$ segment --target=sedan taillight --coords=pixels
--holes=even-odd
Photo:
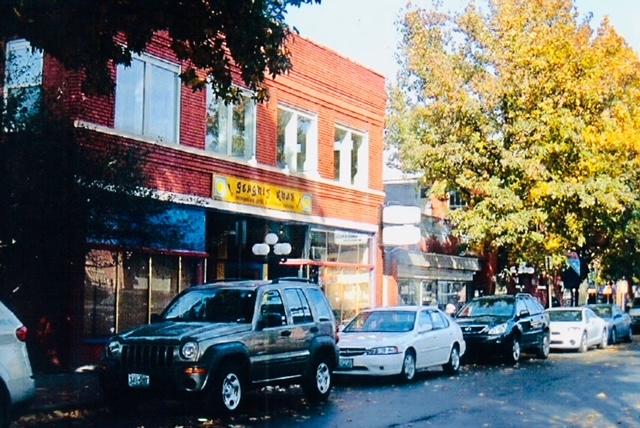
[[[22,342],[26,342],[27,340],[28,335],[28,331],[26,327],[24,326],[22,326],[17,329],[16,330],[15,334],[17,339]]]

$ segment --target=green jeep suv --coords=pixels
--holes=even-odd
[[[161,314],[152,317],[151,324],[140,326],[112,337],[107,345],[101,363],[100,377],[105,399],[113,410],[130,410],[142,400],[156,398],[195,400],[218,413],[231,413],[239,408],[247,390],[268,385],[300,384],[309,399],[322,400],[328,398],[332,385],[332,374],[337,362],[336,325],[333,313],[323,292],[317,285],[298,280],[232,281],[190,287],[178,295]]]

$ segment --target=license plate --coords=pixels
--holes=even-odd
[[[128,385],[133,388],[145,388],[149,387],[150,383],[150,379],[149,375],[144,374],[130,373],[128,376]]]
[[[353,359],[340,359],[339,362],[339,368],[342,369],[352,369],[353,367]]]

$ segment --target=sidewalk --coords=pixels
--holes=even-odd
[[[73,372],[50,374],[34,374],[36,386],[36,396],[34,401],[28,411],[29,413],[48,412],[55,410],[69,410],[101,406],[103,402],[102,394],[98,379],[98,374],[89,368],[80,368]]]

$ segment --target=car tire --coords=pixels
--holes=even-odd
[[[505,355],[507,363],[515,365],[519,363],[521,356],[521,345],[519,336],[514,335],[509,343],[506,355]]]
[[[581,341],[579,345],[578,352],[583,353],[587,352],[589,348],[588,343],[587,336],[586,332],[583,332],[581,339]]]
[[[615,327],[611,329],[609,344],[612,345],[616,345],[614,344],[618,343],[617,333],[617,329]]]
[[[597,346],[598,349],[604,349],[608,347],[609,339],[609,335],[607,329],[604,329],[602,333],[601,340],[599,344]]]
[[[10,412],[11,406],[9,394],[4,387],[0,381],[0,428],[8,428],[10,424]]]
[[[332,372],[333,368],[327,357],[323,355],[319,355],[313,359],[302,385],[304,393],[310,400],[317,401],[323,401],[327,400],[330,394],[332,386]]]
[[[457,345],[454,345],[451,350],[449,361],[443,365],[443,370],[447,373],[452,375],[458,373],[461,363],[459,352]]]
[[[542,342],[540,346],[537,351],[536,356],[541,359],[546,359],[549,357],[550,351],[550,334],[549,332],[545,332],[542,337]]]
[[[409,383],[407,382],[411,382],[415,379],[416,373],[416,359],[415,354],[413,350],[407,350],[404,357],[403,364],[400,374],[400,379],[404,382]]]
[[[223,415],[228,415],[234,413],[241,407],[243,400],[242,400],[244,392],[243,375],[239,365],[233,363],[229,364],[221,364],[219,369],[213,378],[213,382],[208,391],[209,396],[208,399],[214,410]]]

